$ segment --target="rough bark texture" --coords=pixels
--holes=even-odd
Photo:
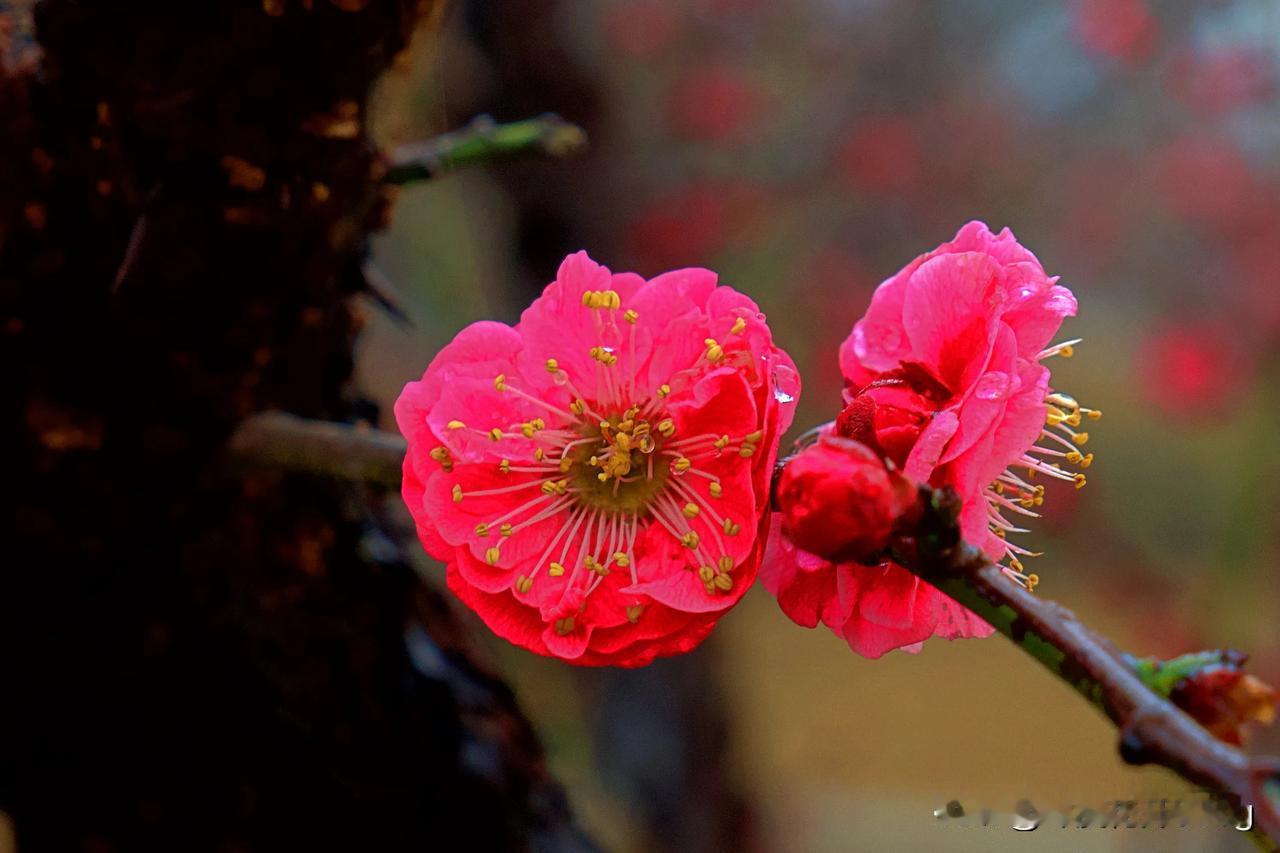
[[[585,844],[572,828],[560,789],[546,774],[538,741],[504,685],[476,664],[445,601],[421,585],[383,529],[378,495],[295,474],[242,473],[227,463],[223,444],[236,423],[253,412],[278,409],[313,418],[350,421],[371,413],[347,388],[366,240],[389,206],[362,122],[368,90],[434,3],[412,0],[140,0],[116,3],[45,0],[34,8],[40,68],[6,70],[0,87],[0,360],[6,375],[0,400],[0,808],[13,816],[21,850],[446,850],[464,836],[470,849],[575,849]]]

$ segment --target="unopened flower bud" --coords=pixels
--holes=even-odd
[[[787,464],[778,485],[778,503],[782,518],[782,531],[798,548],[834,562],[855,561],[868,562],[886,547],[895,525],[915,504],[915,489],[902,475],[888,469],[882,459],[859,442],[827,435],[818,443],[805,450]]]

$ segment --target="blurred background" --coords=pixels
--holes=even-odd
[[[1085,338],[1074,359],[1055,363],[1055,386],[1106,412],[1089,446],[1097,455],[1086,490],[1052,490],[1030,540],[1045,595],[1064,602],[1137,655],[1167,655],[1226,644],[1251,651],[1253,672],[1280,682],[1277,342],[1280,338],[1280,2],[1258,0],[455,0],[441,25],[381,87],[374,122],[385,146],[427,137],[487,112],[503,122],[554,110],[587,129],[591,149],[579,158],[469,170],[404,191],[375,261],[400,292],[411,326],[372,312],[357,361],[361,386],[389,411],[395,395],[461,327],[482,317],[514,322],[566,253],[583,247],[609,267],[650,275],[685,264],[707,266],[758,301],[806,379],[797,432],[837,414],[840,388],[835,353],[878,282],[976,217],[1013,231],[1081,300],[1063,336]],[[1188,797],[1188,785],[1169,775],[1122,766],[1110,724],[1002,640],[926,643],[923,653],[863,661],[828,632],[799,629],[757,588],[695,655],[631,672],[577,670],[491,641],[504,675],[515,684],[588,831],[610,850],[878,851],[883,850],[1251,850],[1247,841],[1197,811],[1187,830],[1060,829],[1051,820],[1035,834],[1009,831],[1009,815],[1024,797],[1043,812],[1135,799]],[[992,828],[932,816],[949,800],[996,811]],[[1276,732],[1260,733],[1254,748],[1280,750]]]

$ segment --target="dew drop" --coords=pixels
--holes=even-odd
[[[994,401],[1002,399],[1007,396],[1010,386],[1010,378],[1008,374],[1000,371],[991,371],[982,375],[975,384],[974,394],[978,399]]]

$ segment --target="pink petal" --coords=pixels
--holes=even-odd
[[[922,264],[909,281],[903,305],[902,324],[911,345],[913,359],[935,375],[954,392],[961,392],[985,369],[998,327],[998,315],[1003,299],[1000,268],[990,256],[974,253],[940,255]]]

